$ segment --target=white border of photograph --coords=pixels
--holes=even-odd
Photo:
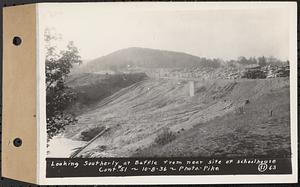
[[[71,6],[79,3],[40,3],[37,7],[37,29],[38,37],[37,44],[38,48],[37,55],[38,59],[37,66],[37,92],[38,98],[37,105],[38,143],[38,153],[37,176],[39,184],[48,185],[83,185],[100,184],[104,185],[113,184],[236,184],[259,183],[296,183],[298,176],[297,172],[298,168],[297,157],[298,159],[297,150],[297,6],[296,2],[207,2],[104,2],[100,3],[80,3],[81,8],[88,8],[88,6],[97,6],[101,9],[110,9],[117,11],[132,9],[146,10],[164,10],[168,11],[173,10],[197,10],[212,9],[216,10],[223,9],[248,9],[279,8],[286,9],[290,12],[289,35],[289,44],[290,76],[290,95],[291,127],[291,140],[292,162],[292,174],[282,175],[219,175],[179,176],[139,176],[105,177],[89,177],[55,178],[46,178],[46,146],[47,142],[46,125],[46,107],[45,78],[45,65],[43,33],[45,26],[43,21],[43,17],[39,16],[42,12],[52,8],[52,7],[66,5]]]

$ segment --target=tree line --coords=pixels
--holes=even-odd
[[[49,140],[63,131],[67,125],[75,124],[77,120],[73,114],[66,112],[67,107],[75,100],[77,96],[75,92],[69,87],[64,83],[74,65],[82,63],[81,57],[77,48],[71,40],[67,45],[66,48],[62,50],[57,48],[56,42],[60,40],[60,36],[47,28],[44,34],[45,48],[45,63],[46,85],[46,111],[47,133],[47,140]]]

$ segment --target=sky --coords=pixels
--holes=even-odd
[[[73,41],[78,48],[83,59],[92,59],[100,57],[121,49],[131,47],[140,47],[184,52],[202,57],[215,58],[221,58],[226,60],[235,59],[240,56],[250,57],[253,56],[272,56],[286,61],[289,57],[289,46],[290,18],[289,9],[279,4],[272,6],[269,4],[234,4],[194,3],[153,3],[148,4],[142,3],[91,3],[57,4],[53,4],[41,4],[39,13],[40,19],[40,26],[42,31],[46,28],[52,28],[58,33],[62,35],[63,41]]]

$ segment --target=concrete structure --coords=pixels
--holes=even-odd
[[[190,97],[193,97],[195,94],[195,88],[194,83],[195,85],[194,81],[189,81],[189,91]]]

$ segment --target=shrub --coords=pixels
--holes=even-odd
[[[62,112],[51,116],[52,117],[47,117],[47,134],[48,138],[47,141],[51,140],[50,139],[58,134],[62,133],[65,129],[65,126],[68,125],[75,125],[77,121],[77,119],[72,115],[68,113]]]
[[[100,132],[104,130],[104,127],[100,126],[102,127],[97,127],[89,129],[86,130],[81,132],[81,140],[85,141],[89,141],[91,140],[100,133]]]
[[[244,108],[245,107],[241,106],[235,109],[235,113],[238,115],[241,115],[245,113]]]
[[[159,145],[164,145],[174,140],[175,138],[176,140],[176,134],[173,132],[169,130],[171,129],[167,128],[163,130],[162,133],[161,133],[155,138],[154,142]]]

